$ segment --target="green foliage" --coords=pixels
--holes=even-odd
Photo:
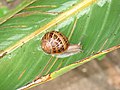
[[[0,59],[0,73],[1,71],[0,78],[0,89],[5,90],[11,89],[12,90],[19,88],[24,85],[32,81],[39,75],[40,77],[46,75],[47,75],[55,71],[65,67],[83,59],[90,56],[94,56],[95,53],[108,49],[114,46],[116,46],[120,44],[120,36],[119,38],[120,32],[120,11],[119,7],[120,5],[120,1],[118,0],[101,0],[97,2],[90,3],[89,5],[86,4],[79,4],[84,2],[81,0],[38,0],[24,9],[23,8],[21,4],[21,6],[18,11],[18,9],[12,12],[12,11],[8,14],[12,15],[15,14],[11,19],[0,25],[0,45],[1,55],[5,55]],[[41,49],[40,45],[41,41],[41,37],[47,32],[45,31],[56,30],[61,32],[67,36],[70,40],[71,45],[72,44],[76,44],[80,43],[81,44],[83,48],[83,52],[72,56],[61,59],[59,59],[50,55],[45,54]],[[76,12],[77,11],[72,11],[73,9],[81,5],[82,6],[83,5],[83,7]],[[7,20],[9,16],[1,18],[1,24],[4,20],[3,19]],[[23,10],[19,12],[20,13],[14,14],[17,12],[22,9],[23,9]],[[23,5],[24,7],[31,3],[26,1],[29,4]],[[67,14],[69,13],[67,12],[72,12],[72,14]],[[70,68],[71,70],[74,66]],[[90,1],[92,0],[88,0],[86,1]]]
[[[0,17],[4,16],[8,11],[8,8],[1,3],[0,4]]]
[[[11,10],[6,11],[10,13],[5,13],[5,15],[2,18],[0,18],[0,24],[4,23],[7,19],[11,18],[13,15],[22,10],[21,10],[30,4],[37,0],[21,0],[21,3],[18,6],[16,6],[17,7]],[[4,9],[5,9],[4,13],[6,10],[5,8],[8,7],[6,6]],[[2,13],[3,13],[3,10]],[[1,6],[0,6],[1,7]],[[1,8],[2,9],[2,8]]]

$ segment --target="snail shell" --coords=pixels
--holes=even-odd
[[[42,37],[42,41],[41,46],[44,52],[45,52],[52,55],[53,56],[57,56],[55,57],[62,58],[66,57],[79,53],[81,50],[82,52],[81,47],[81,46],[77,44],[71,45],[70,45],[68,40],[67,37],[65,37],[62,33],[55,31],[50,31],[52,32],[48,32]]]
[[[62,33],[55,31],[50,31],[52,32],[48,32],[43,36],[41,46],[44,52],[48,53],[49,54],[58,54],[62,53],[68,49],[69,43],[67,37],[65,37]]]

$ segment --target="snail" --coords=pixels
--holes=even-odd
[[[77,44],[73,45],[70,44],[66,36],[64,36],[61,32],[55,31],[50,31],[52,32],[48,32],[42,37],[41,46],[42,49],[45,53],[50,54],[53,56],[55,56],[59,58],[62,58],[70,56],[76,54],[81,51],[82,51],[81,48],[81,46]]]

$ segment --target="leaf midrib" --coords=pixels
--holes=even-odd
[[[11,46],[4,50],[0,53],[0,58],[5,56],[5,55],[10,53],[18,48],[32,39],[40,34],[44,31],[52,27],[58,23],[59,23],[64,20],[71,16],[72,15],[82,10],[92,4],[96,2],[98,0],[86,0],[82,2],[81,2],[74,6],[72,8],[61,14],[57,17],[51,21],[47,24],[37,30],[24,38],[19,41],[12,46]]]

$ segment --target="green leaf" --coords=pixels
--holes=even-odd
[[[74,68],[99,56],[109,52],[118,48],[120,48],[120,36],[119,38],[120,32],[120,10],[119,8],[120,4],[120,0],[98,0],[100,1],[92,0],[38,0],[18,13],[12,18],[0,26],[0,48],[1,52],[0,55],[1,59],[0,60],[0,70],[1,74],[0,75],[0,89],[4,90],[11,89],[13,90],[21,87],[27,89],[44,82],[53,79],[62,74]],[[61,32],[69,38],[71,44],[81,44],[82,46],[83,52],[72,56],[60,59],[46,54],[42,51],[40,46],[41,38],[46,32],[52,30],[56,30]],[[24,87],[21,86],[27,85]]]
[[[104,57],[105,59],[106,54],[105,54],[103,55],[102,55],[96,58],[99,60],[100,62]]]
[[[8,11],[8,8],[0,2],[0,17],[4,16]]]
[[[0,16],[2,16],[2,18],[0,18],[0,24],[4,23],[4,22],[10,18],[18,12],[20,11],[30,4],[36,1],[37,0],[21,0],[21,3],[20,4],[16,6],[16,8],[8,10],[7,6],[3,8],[0,8],[0,11],[3,11],[0,13]],[[5,14],[3,17],[2,14]],[[1,7],[1,6],[0,5],[0,7]],[[2,9],[3,10],[1,10],[1,9]]]

